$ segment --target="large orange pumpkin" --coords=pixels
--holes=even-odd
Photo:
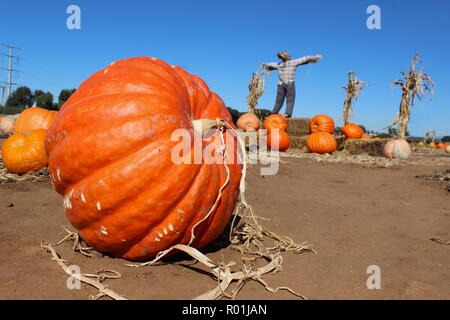
[[[412,152],[409,144],[406,140],[402,139],[394,139],[396,140],[391,140],[386,143],[384,147],[383,152],[385,157],[391,159],[398,159],[405,160],[409,158]]]
[[[315,116],[310,120],[309,127],[311,133],[318,132],[327,132],[331,134],[333,133],[335,129],[335,125],[334,120],[330,117],[326,115],[322,114],[320,114]]]
[[[287,133],[286,132],[282,130],[273,129],[267,133],[267,147],[272,150],[277,151],[284,151],[288,149],[290,145],[290,139]]]
[[[436,144],[436,148],[439,149],[445,149],[445,143],[441,142],[438,142],[440,143]]]
[[[46,130],[41,129],[37,129],[24,134],[20,133],[15,134],[6,139],[2,146],[2,159],[5,166],[10,173],[24,174],[30,171],[37,171],[45,167],[48,163],[47,154],[45,148],[45,140]]]
[[[286,120],[284,116],[280,114],[272,114],[265,118],[263,123],[264,129],[265,129],[269,132],[273,129],[278,129],[284,131],[287,129],[287,124]]]
[[[0,134],[8,135],[8,136],[13,134],[16,121],[19,115],[20,114],[15,114],[17,115],[10,115],[3,117],[0,121]]]
[[[364,133],[361,127],[357,125],[352,123],[347,123],[342,129],[342,133],[345,135],[346,139],[361,139]]]
[[[64,196],[65,211],[68,219],[87,243],[99,251],[130,260],[146,260],[175,244],[187,244],[199,248],[213,241],[223,232],[235,207],[237,199],[242,166],[235,160],[239,148],[236,142],[225,148],[230,172],[229,181],[222,191],[220,201],[214,206],[221,188],[227,180],[226,166],[222,163],[175,163],[173,158],[180,139],[170,139],[176,129],[184,129],[182,137],[191,139],[185,158],[189,160],[196,153],[194,143],[195,121],[201,119],[224,119],[231,124],[232,118],[219,96],[209,90],[205,82],[198,77],[156,58],[136,57],[113,62],[84,81],[64,105],[47,133],[46,144],[49,155],[49,172],[56,191]],[[220,133],[216,132],[209,141],[204,141],[202,151],[218,145]],[[226,143],[235,142],[235,136],[227,128],[224,134]],[[194,229],[195,240],[190,244],[192,228],[205,218],[211,210],[211,215]]]
[[[253,113],[248,112],[250,113],[246,113],[239,117],[237,121],[237,127],[245,131],[247,131],[251,130],[256,131],[259,129],[260,125],[260,121],[258,117]]]
[[[23,111],[19,116],[16,122],[14,132],[17,133],[26,132],[31,130],[40,129],[48,129],[56,118],[57,113],[56,111],[52,111],[37,107],[32,107]]]
[[[322,154],[327,153],[331,153],[335,151],[337,147],[337,142],[335,137],[329,133],[325,132],[316,132],[309,135],[306,142],[307,147],[310,152]]]

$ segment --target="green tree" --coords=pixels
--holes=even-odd
[[[258,109],[258,107],[255,111],[255,113],[258,117],[261,120],[265,119],[267,117],[271,114],[271,110],[263,109]]]
[[[233,122],[235,125],[237,121],[241,115],[241,114],[242,113],[237,110],[230,107],[227,107],[227,108],[231,115],[233,120]]]
[[[363,125],[359,125],[365,134],[367,132],[366,127]]]
[[[8,107],[12,107],[24,109],[24,108],[32,106],[34,102],[34,97],[32,92],[29,88],[25,86],[20,86],[22,87],[19,87],[11,94],[6,102],[6,106]]]
[[[58,101],[59,107],[60,108],[69,98],[76,90],[77,89],[62,89],[59,95]]]
[[[33,96],[34,94],[34,98],[35,100],[38,96],[46,94],[45,93],[43,90],[37,89],[35,90]]]
[[[53,109],[53,97],[52,93],[48,92],[47,93],[39,94],[39,95],[35,97],[36,105],[38,107],[39,107],[51,110]]]
[[[395,128],[390,128],[389,127],[388,132],[390,135],[395,136],[397,135],[397,129]]]

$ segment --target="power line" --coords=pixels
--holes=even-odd
[[[6,54],[0,53],[0,54],[8,57],[8,68],[1,67],[1,69],[4,69],[8,71],[8,78],[7,82],[1,81],[2,83],[6,83],[6,99],[8,99],[12,92],[12,86],[17,84],[13,82],[13,72],[19,72],[19,70],[13,68],[13,64],[14,64],[13,58],[20,58],[17,56],[13,55],[13,50],[17,50],[20,48],[4,44],[0,44],[2,46],[7,48],[8,50],[8,54]],[[1,101],[4,103],[5,105],[5,101]]]

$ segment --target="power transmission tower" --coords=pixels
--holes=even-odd
[[[13,82],[12,76],[13,72],[18,72],[19,70],[13,68],[14,61],[13,58],[18,58],[18,56],[14,56],[13,54],[13,50],[18,50],[19,48],[4,44],[1,44],[1,46],[8,48],[8,54],[0,53],[0,55],[7,56],[8,58],[8,68],[0,67],[0,69],[3,69],[8,71],[8,80],[7,82],[3,81],[0,81],[2,83],[6,84],[6,87],[4,87],[4,91],[6,88],[5,100],[1,102],[4,104],[6,103],[6,99],[8,99],[12,92],[12,86],[18,84]]]

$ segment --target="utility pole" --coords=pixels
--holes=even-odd
[[[14,64],[13,58],[17,58],[19,57],[13,55],[13,49],[18,50],[19,48],[4,44],[1,44],[1,46],[8,48],[8,54],[0,53],[0,55],[3,55],[8,57],[8,68],[0,67],[0,69],[3,69],[8,71],[8,80],[7,82],[3,81],[0,81],[2,83],[6,84],[6,88],[4,90],[6,89],[6,92],[5,97],[7,98],[1,103],[5,104],[7,99],[8,99],[12,92],[12,86],[18,84],[13,82],[12,75],[13,72],[17,72],[18,70],[13,68],[13,64]]]

